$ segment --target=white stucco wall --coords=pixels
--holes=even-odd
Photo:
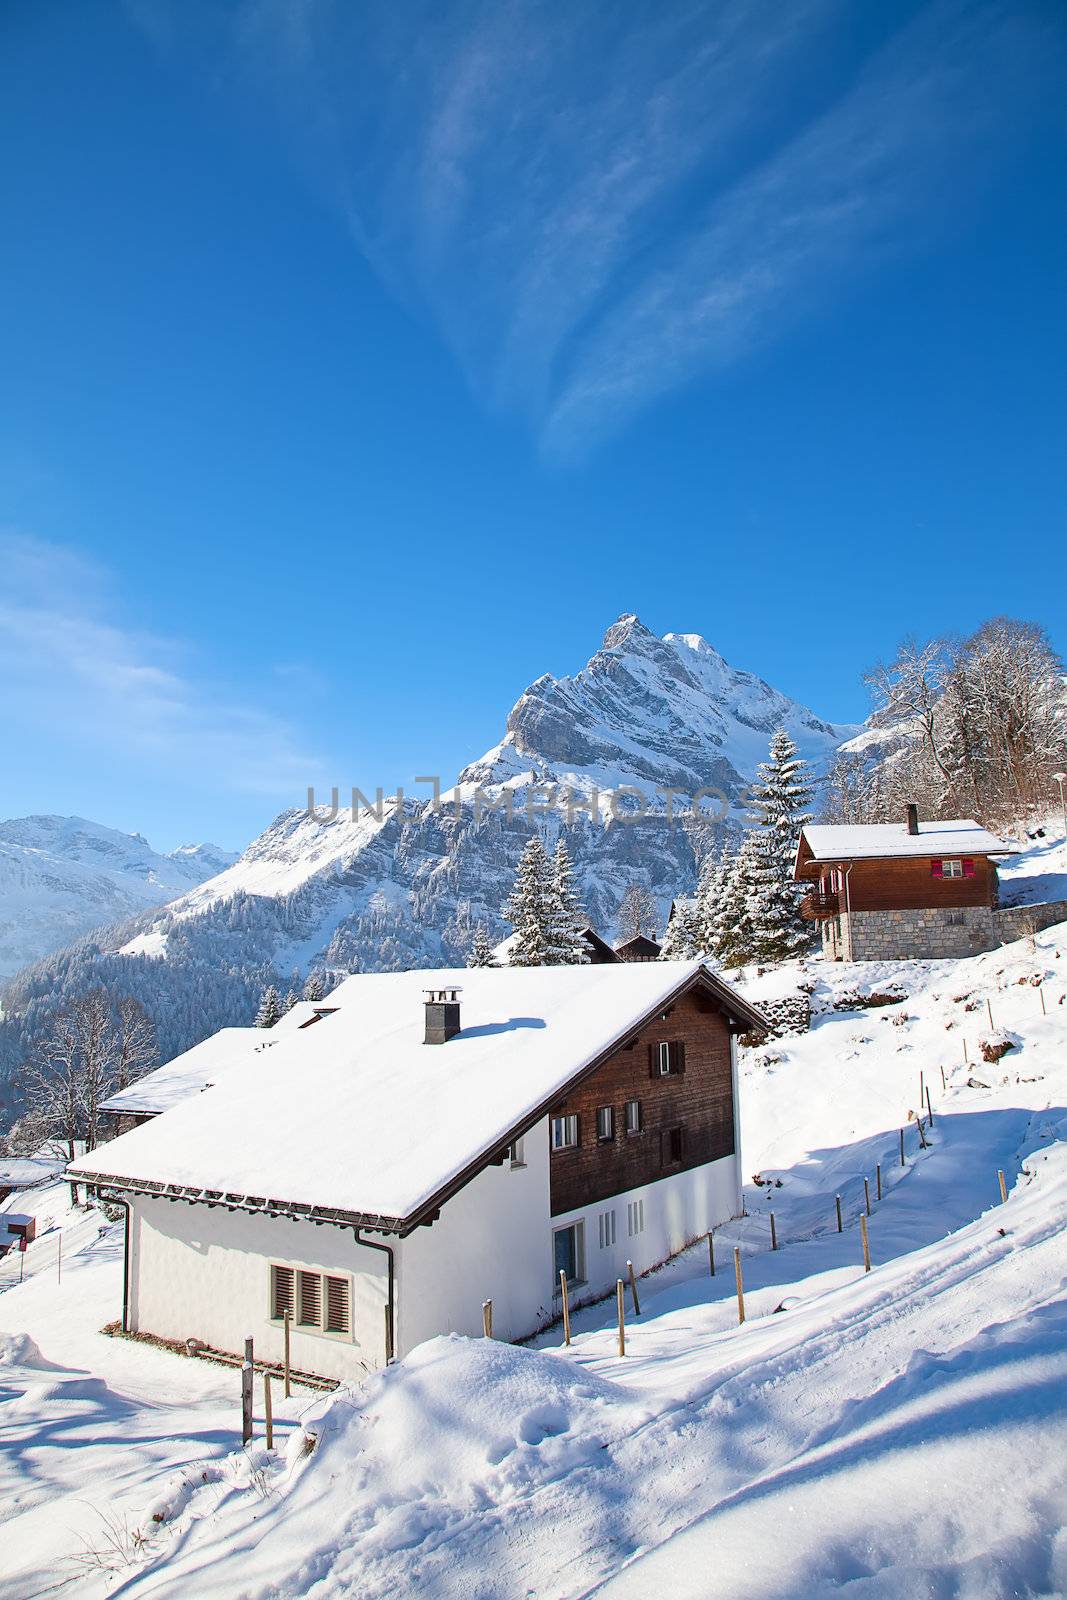
[[[572,1304],[599,1297],[614,1287],[618,1278],[626,1278],[626,1261],[631,1259],[638,1276],[715,1227],[740,1213],[742,1206],[739,1163],[734,1156],[666,1177],[603,1201],[552,1218],[542,1255],[544,1277],[550,1281],[555,1277],[552,1232],[575,1222],[584,1223],[584,1281],[571,1291]],[[642,1202],[644,1229],[631,1235],[628,1225],[630,1205]],[[600,1217],[614,1213],[614,1243],[601,1245]],[[558,1283],[554,1283],[558,1305]]]
[[[482,1302],[492,1299],[494,1335],[507,1339],[526,1334],[551,1317],[551,1282],[544,1268],[545,1249],[552,1250],[549,1217],[549,1141],[547,1119],[543,1119],[523,1138],[524,1167],[514,1169],[507,1165],[486,1169],[443,1207],[437,1223],[421,1228],[397,1243],[397,1355],[403,1355],[427,1338],[445,1331],[482,1334]]]
[[[383,1363],[388,1289],[386,1256],[356,1244],[352,1230],[149,1198],[135,1198],[130,1209],[130,1327],[177,1340],[195,1337],[219,1349],[241,1353],[246,1335],[253,1336],[257,1358],[281,1361],[284,1347],[281,1326],[270,1319],[270,1261],[348,1274],[352,1280],[353,1336],[348,1338],[291,1328],[291,1360],[294,1367],[332,1377],[355,1378]]]

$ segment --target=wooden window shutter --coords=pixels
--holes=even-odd
[[[975,864],[973,859],[963,859],[963,873],[964,877],[974,877],[975,873]]]
[[[320,1327],[322,1323],[322,1284],[319,1274],[301,1270],[299,1274],[299,1307],[298,1320],[301,1325]]]
[[[658,1047],[655,1043],[649,1044],[649,1065],[650,1077],[654,1079],[659,1076],[658,1067]]]
[[[685,1041],[678,1041],[674,1046],[675,1060],[672,1064],[674,1070],[680,1074],[684,1074],[686,1063]]]
[[[291,1317],[295,1317],[295,1276],[293,1268],[274,1265],[271,1270],[272,1274],[272,1317],[279,1320],[283,1319],[287,1310]]]
[[[933,877],[938,878],[943,878],[943,865],[941,859],[931,861],[931,872]]]
[[[350,1286],[348,1278],[327,1276],[325,1280],[326,1290],[326,1307],[325,1330],[334,1333],[349,1333],[351,1328],[350,1317]]]

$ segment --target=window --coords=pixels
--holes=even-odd
[[[682,1041],[664,1041],[651,1046],[652,1060],[652,1076],[657,1077],[680,1074],[684,1071],[685,1059],[685,1047]]]
[[[627,1135],[635,1135],[640,1133],[642,1129],[642,1119],[641,1102],[635,1099],[626,1103],[625,1112],[625,1127]]]
[[[512,1169],[525,1167],[524,1150],[524,1140],[520,1137],[508,1147],[507,1158]]]
[[[352,1335],[351,1282],[348,1276],[277,1264],[271,1264],[271,1318],[282,1322],[287,1312],[296,1326],[304,1331],[313,1330],[339,1335]]]
[[[577,1222],[553,1232],[555,1274],[554,1279],[554,1289],[557,1294],[560,1288],[559,1275],[561,1271],[565,1273],[568,1284],[584,1281],[584,1228],[582,1222]]]
[[[664,1164],[675,1164],[680,1162],[684,1159],[685,1145],[685,1131],[683,1127],[679,1126],[664,1131],[661,1137],[662,1142],[661,1147]]]
[[[553,1117],[551,1127],[551,1143],[553,1151],[558,1151],[577,1147],[579,1142],[578,1119],[577,1115]]]
[[[614,1108],[610,1105],[597,1108],[596,1119],[597,1140],[602,1143],[612,1141],[614,1137]]]
[[[644,1228],[644,1221],[643,1198],[628,1203],[627,1210],[627,1216],[628,1236],[633,1237],[643,1232]]]
[[[616,1214],[613,1209],[600,1214],[598,1218],[599,1238],[599,1245],[601,1250],[613,1247],[616,1242]]]
[[[941,862],[942,872],[942,876],[946,878],[962,878],[963,874],[963,865],[962,860],[956,859],[946,859]]]

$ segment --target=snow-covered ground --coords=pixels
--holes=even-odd
[[[434,1339],[359,1391],[277,1400],[278,1449],[265,1455],[257,1387],[257,1447],[242,1455],[236,1373],[99,1333],[121,1305],[121,1234],[82,1216],[59,1278],[53,1261],[0,1301],[0,1595],[158,1596],[482,1600],[709,1596],[1005,1599],[1067,1594],[1067,1070],[1067,925],[966,962],[799,966],[746,985],[755,1000],[802,983],[811,989],[813,1028],[745,1053],[741,1093],[748,1216],[717,1234],[714,1279],[703,1242],[640,1283],[641,1318],[629,1315],[627,1356],[618,1357],[613,1302],[578,1313],[569,1350],[550,1332],[529,1349],[455,1337]],[[935,1111],[925,1151],[910,1113],[919,1109],[920,1071]],[[859,1229],[868,1178],[873,1271],[864,1274]],[[742,1249],[747,1319],[738,1325],[732,1247]],[[1013,1043],[997,1063],[982,1060],[982,1040]],[[896,995],[897,1002],[860,1009],[858,997]],[[773,1209],[780,1249],[769,1250]]]

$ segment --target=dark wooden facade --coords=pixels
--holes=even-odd
[[[682,995],[663,1015],[649,1022],[630,1046],[618,1050],[552,1110],[551,1116],[578,1116],[578,1143],[575,1148],[551,1151],[550,1191],[552,1215],[559,1215],[734,1153],[734,1113],[729,1024],[716,998],[697,989]],[[665,1077],[653,1073],[654,1048],[662,1041],[684,1045],[684,1071]],[[597,1110],[610,1105],[615,1126],[610,1140],[597,1140]],[[636,1099],[642,1108],[640,1132],[626,1132],[626,1104]]]
[[[836,897],[836,911],[840,914],[865,911],[994,906],[997,902],[998,885],[996,864],[987,856],[928,857],[903,857],[815,862],[805,839],[801,841],[796,877],[812,881],[820,895]],[[938,874],[934,867],[948,858],[962,861],[964,876],[952,877]]]

